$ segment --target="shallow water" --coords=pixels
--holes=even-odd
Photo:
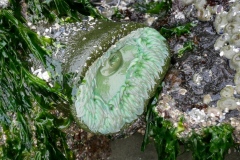
[[[125,139],[121,139],[113,141],[110,144],[112,151],[112,153],[110,157],[109,156],[109,160],[157,160],[157,154],[153,143],[151,143],[147,146],[145,151],[143,153],[141,150],[141,145],[143,138],[144,137],[140,134],[137,133]],[[184,150],[183,146],[181,146],[180,149],[181,155],[178,156],[177,160],[193,160],[191,154],[191,152],[186,152],[182,153]],[[231,153],[226,155],[225,160],[239,160],[240,154],[239,152],[234,152],[234,149],[231,149]]]

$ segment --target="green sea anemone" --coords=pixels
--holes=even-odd
[[[84,36],[89,38],[77,37],[83,41],[88,40],[88,43],[84,43],[84,46],[79,46],[79,48],[87,48],[90,41],[92,52],[84,53],[72,48],[69,50],[74,50],[74,53],[78,52],[74,57],[72,56],[68,62],[73,62],[66,64],[68,71],[74,72],[74,68],[76,69],[75,73],[77,81],[75,81],[76,91],[74,100],[73,115],[82,128],[93,133],[108,134],[119,132],[121,129],[130,124],[135,120],[143,113],[146,105],[164,76],[168,68],[170,59],[167,44],[166,46],[165,39],[155,30],[148,27],[129,27],[132,26],[136,26],[136,24],[128,24],[117,23],[117,25],[107,22],[110,25],[116,25],[110,29],[116,33],[112,34],[107,33],[107,28],[100,27],[99,31],[98,33],[102,32],[104,34],[104,39],[99,40],[100,46],[94,47],[94,43],[98,40],[99,36],[93,35],[97,39],[93,43],[90,39],[91,35],[84,33]],[[116,36],[121,36],[124,38],[118,37],[118,41],[114,43]],[[130,33],[120,34],[120,33],[126,30]],[[84,63],[84,59],[78,58],[81,57],[86,58]],[[115,32],[117,27],[120,31]],[[90,58],[92,62],[87,62]],[[123,26],[127,25],[128,29]],[[72,38],[76,40],[76,36]]]

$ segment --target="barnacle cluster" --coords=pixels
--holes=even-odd
[[[225,109],[223,108],[228,108],[229,110],[233,110],[238,108],[239,104],[239,99],[235,98],[234,96],[234,92],[238,94],[240,93],[239,91],[240,85],[239,81],[240,63],[240,25],[239,27],[240,19],[240,3],[238,2],[234,2],[236,3],[233,3],[229,11],[228,12],[224,11],[216,15],[216,18],[214,22],[214,26],[216,30],[217,33],[221,35],[216,41],[214,45],[215,50],[220,50],[220,55],[225,57],[229,59],[230,65],[231,68],[235,70],[237,72],[234,79],[234,82],[236,86],[228,86],[223,89],[220,94],[221,95],[221,99],[217,102],[217,107],[223,110]]]
[[[197,16],[199,20],[204,21],[208,21],[212,19],[213,18],[213,14],[219,13],[219,12],[223,10],[222,6],[221,5],[217,5],[213,6],[207,5],[207,0],[186,0],[182,1],[184,5],[188,5],[193,4],[197,10]]]
[[[170,61],[168,48],[163,37],[154,29],[147,27],[143,27],[131,32],[126,36],[117,41],[114,45],[111,45],[100,57],[97,52],[96,60],[93,60],[86,68],[82,70],[81,74],[76,74],[82,76],[81,84],[77,83],[77,85],[73,111],[75,118],[82,128],[93,133],[108,134],[119,132],[121,129],[130,124],[142,114],[147,103],[152,96],[157,86],[163,78],[167,70]],[[77,65],[76,57],[71,59],[74,65]],[[72,71],[72,66],[67,65],[67,68]],[[94,57],[95,52],[91,57]]]
[[[240,128],[239,123],[235,123],[240,118],[236,117],[231,117],[234,112],[230,110],[235,110],[240,108],[240,102],[239,98],[240,90],[240,42],[240,29],[239,25],[240,21],[240,5],[239,1],[232,3],[228,12],[224,11],[221,5],[212,6],[208,6],[206,0],[189,0],[187,1],[181,1],[186,5],[193,4],[197,10],[197,15],[199,20],[204,21],[211,20],[214,18],[213,14],[216,14],[216,18],[213,21],[213,25],[216,31],[220,36],[216,41],[214,45],[214,49],[220,51],[220,55],[228,59],[230,63],[230,67],[236,71],[234,79],[235,86],[231,85],[228,85],[221,90],[220,94],[221,98],[217,102],[216,106],[209,106],[204,104],[209,104],[212,100],[212,96],[208,94],[203,97],[204,103],[200,108],[193,108],[184,112],[179,110],[176,106],[176,101],[167,93],[162,93],[161,98],[158,105],[155,109],[159,116],[166,118],[173,122],[173,124],[177,129],[179,124],[180,119],[184,117],[184,121],[182,122],[185,127],[184,131],[178,134],[179,137],[187,137],[193,130],[200,133],[202,127],[206,127],[214,125],[218,125],[226,122],[232,125],[236,130],[236,134],[237,138],[234,140],[239,141],[239,134]],[[195,73],[192,80],[198,85],[200,85],[201,77],[197,76],[199,75]],[[179,85],[175,87],[175,91],[178,90],[178,95],[181,96],[182,95],[180,91],[182,89]]]
[[[193,4],[197,10],[197,14],[199,19],[203,21],[207,21],[213,18],[213,14],[217,14],[213,24],[216,31],[220,36],[216,41],[214,45],[215,50],[220,50],[220,56],[223,56],[230,60],[230,67],[237,72],[234,79],[235,86],[227,86],[222,90],[220,94],[222,98],[217,102],[217,107],[223,111],[226,108],[233,110],[238,108],[239,99],[234,98],[234,93],[240,94],[240,84],[238,79],[240,79],[240,68],[239,70],[240,64],[240,25],[239,27],[240,19],[240,5],[239,1],[233,2],[228,12],[223,10],[223,6],[219,5],[212,6],[208,5],[206,0],[190,0],[182,2],[186,5]]]

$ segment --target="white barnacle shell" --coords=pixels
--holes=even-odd
[[[216,16],[214,23],[213,23],[216,30],[218,34],[223,34],[224,30],[224,28],[228,23],[228,21],[226,17],[227,13],[228,12],[222,12]]]
[[[227,86],[223,89],[222,89],[220,93],[221,97],[227,97],[225,98],[233,97],[234,91],[234,90],[233,86]]]
[[[195,7],[199,10],[203,9],[207,2],[206,0],[195,0]]]
[[[217,105],[218,108],[222,110],[224,110],[226,108],[230,109],[228,110],[233,110],[237,108],[237,102],[235,98],[233,97],[228,97],[230,98],[223,97],[225,98],[220,98],[222,99],[218,100]]]
[[[235,85],[239,85],[240,83],[240,72],[239,69],[235,75],[234,80]]]
[[[204,8],[200,9],[197,11],[197,16],[199,20],[205,21],[209,21],[212,17],[212,15],[209,9],[202,9]]]
[[[240,32],[240,29],[239,22],[230,22],[232,23],[228,23],[225,27],[225,32],[229,33],[230,34],[236,34]]]
[[[238,53],[234,55],[230,61],[230,66],[231,68],[236,70],[240,68],[240,53]]]
[[[234,45],[236,47],[240,47],[240,32],[239,32],[237,33],[236,33],[232,35],[230,40],[230,44]]]
[[[214,49],[217,50],[218,50],[223,47],[229,42],[230,38],[229,34],[224,33],[224,34],[219,37],[216,41],[214,45]]]
[[[230,45],[227,45],[223,46],[220,50],[220,56],[224,56],[225,57],[228,59],[232,59],[234,56],[235,54],[236,56],[236,50],[235,52],[234,46]]]

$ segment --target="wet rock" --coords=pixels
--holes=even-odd
[[[9,5],[9,1],[7,0],[1,0],[0,3],[0,8],[5,8]]]
[[[217,37],[216,33],[213,31],[211,23],[199,23],[197,27],[194,28],[192,32],[192,36],[196,36],[198,40],[198,44],[194,50],[181,60],[177,60],[178,62],[172,66],[172,70],[170,70],[167,77],[165,81],[166,85],[164,90],[168,90],[171,96],[175,99],[178,106],[182,111],[186,111],[192,108],[195,103],[201,103],[204,95],[208,94],[217,96],[221,90],[227,85],[234,85],[233,80],[235,72],[229,67],[228,60],[223,58],[219,56],[219,52],[214,50],[214,42]],[[183,88],[187,90],[185,97],[177,94],[176,87],[172,84],[176,84],[176,80],[180,81],[178,88]],[[169,39],[171,48],[172,49],[174,45],[178,43],[182,43],[183,39],[181,38],[175,38],[175,40]],[[216,105],[216,101],[219,97],[217,98],[213,98],[209,105]],[[174,78],[170,78],[172,77],[172,73],[174,76]]]
[[[236,117],[240,116],[240,111],[236,110],[232,110],[230,111],[225,115],[226,117],[226,119],[230,119],[232,117]]]

